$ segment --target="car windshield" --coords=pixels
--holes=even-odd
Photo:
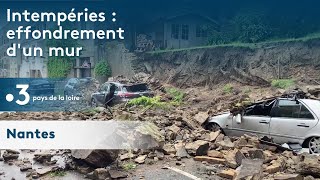
[[[147,85],[145,84],[135,84],[137,85],[124,86],[124,89],[128,92],[140,92],[147,91],[148,89]]]

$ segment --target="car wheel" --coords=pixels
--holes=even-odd
[[[97,107],[97,104],[94,98],[92,98],[91,101],[91,106],[93,107]]]
[[[215,132],[216,131],[221,130],[221,128],[218,124],[214,123],[209,123],[205,126],[205,130],[206,128],[207,130]]]
[[[320,154],[320,137],[312,137],[309,141],[309,150],[311,154]]]

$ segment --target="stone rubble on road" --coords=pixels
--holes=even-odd
[[[157,148],[145,149],[137,149],[116,151],[108,150],[73,150],[68,153],[69,160],[66,164],[65,170],[76,170],[86,175],[87,178],[94,179],[127,178],[133,172],[135,167],[145,164],[161,163],[165,164],[171,161],[175,161],[177,166],[185,166],[181,160],[186,158],[195,160],[195,163],[200,163],[205,166],[210,175],[214,175],[226,179],[275,179],[288,180],[311,179],[320,177],[320,157],[308,154],[303,154],[297,155],[290,151],[284,151],[280,150],[275,146],[268,145],[260,143],[257,137],[249,135],[244,135],[240,137],[229,137],[224,135],[221,130],[211,131],[205,130],[202,126],[205,121],[212,115],[223,110],[228,110],[230,104],[238,103],[243,94],[239,93],[229,95],[222,93],[214,97],[210,95],[202,97],[198,94],[197,90],[191,89],[186,92],[185,99],[186,103],[180,106],[168,109],[149,109],[142,113],[141,107],[128,107],[122,104],[112,107],[112,114],[104,108],[98,108],[93,111],[69,112],[40,112],[18,113],[4,113],[0,114],[0,119],[21,120],[27,120],[32,119],[40,120],[44,119],[69,120],[109,120],[113,119],[122,120],[128,120],[147,121],[155,124],[160,130],[154,130],[152,134],[142,128],[139,132],[141,136],[151,136],[153,144],[158,144]],[[46,168],[40,170],[31,169],[30,162],[26,162],[20,166],[20,171],[27,171],[27,177],[38,178],[56,169]],[[145,82],[151,82],[151,88],[156,90],[156,94],[170,99],[163,91],[162,85],[156,80],[149,76],[140,73],[136,78],[141,79]],[[19,157],[19,152],[12,150],[5,150],[2,156],[5,162],[11,162],[17,161]],[[43,154],[34,154],[34,160],[49,167],[47,163],[52,162],[52,154],[41,153]],[[307,90],[310,96],[318,98],[320,94],[320,88],[316,88],[308,87]],[[272,95],[273,90],[270,90]]]

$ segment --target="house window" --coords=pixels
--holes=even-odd
[[[182,25],[182,31],[181,38],[185,40],[188,40],[189,38],[189,26],[187,25]]]
[[[207,37],[208,36],[208,32],[206,28],[200,25],[197,25],[196,30],[196,37]]]
[[[179,37],[179,25],[177,24],[172,24],[171,31],[171,37],[175,39],[178,39]]]

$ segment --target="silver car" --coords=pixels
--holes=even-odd
[[[233,136],[240,136],[244,134],[255,134],[260,137],[264,137],[265,136],[271,138],[273,142],[281,144],[286,143],[292,143],[299,144],[304,148],[309,148],[310,152],[320,154],[320,126],[319,122],[320,116],[320,101],[308,99],[298,99],[278,98],[276,99],[272,99],[251,105],[235,114],[229,112],[209,118],[206,125],[208,129],[214,130],[221,128],[226,135]]]

